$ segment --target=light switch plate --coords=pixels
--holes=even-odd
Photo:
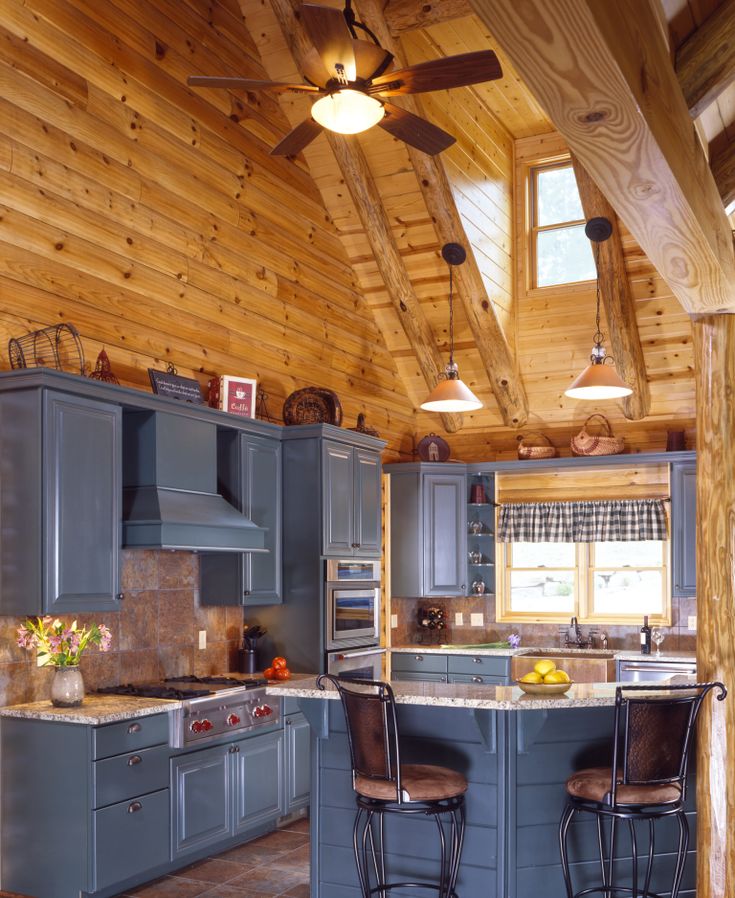
[[[456,626],[464,626],[464,618],[462,612],[455,612],[454,622]]]
[[[483,613],[470,613],[470,622],[472,627],[484,627],[484,617]]]
[[[696,615],[691,615],[693,616],[688,616],[688,631],[697,631],[697,619]]]
[[[398,615],[396,614],[391,614],[390,619],[390,625],[392,629],[397,628],[398,626]]]
[[[205,650],[207,645],[207,630],[198,630],[198,646],[200,650]]]

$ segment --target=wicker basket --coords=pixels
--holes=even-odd
[[[543,459],[556,457],[557,451],[548,438],[544,434],[537,432],[530,432],[524,435],[519,435],[517,452],[519,459]],[[528,437],[533,437],[537,438],[537,444],[533,444]],[[544,441],[538,445],[538,440]]]
[[[295,425],[325,423],[341,427],[342,419],[342,409],[337,394],[326,388],[308,387],[296,391],[289,395],[284,403],[283,416],[285,425]]]
[[[571,449],[574,456],[603,456],[621,454],[624,448],[624,442],[622,438],[615,437],[608,419],[600,414],[593,414],[586,420],[580,432],[571,439]],[[601,421],[604,432],[598,435],[589,434],[587,426],[595,417]]]

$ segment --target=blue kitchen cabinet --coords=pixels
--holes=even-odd
[[[237,750],[233,753],[234,769],[234,807],[233,833],[237,834],[250,829],[259,824],[273,822],[284,813],[285,793],[285,784],[287,773],[285,758],[286,753],[284,734],[281,730],[239,741],[232,746]]]
[[[696,595],[696,462],[672,464],[671,477],[672,582],[672,596],[677,597],[690,597]]]
[[[285,727],[285,754],[286,764],[285,787],[285,813],[289,814],[309,806],[310,800],[311,778],[311,732],[310,727],[303,714],[297,713],[286,716],[284,723]]]
[[[269,605],[282,603],[282,456],[280,439],[231,431],[220,431],[218,438],[218,488],[226,499],[259,526],[266,528],[265,545],[268,553],[219,553],[203,554],[201,558],[201,601],[203,605]]]
[[[0,566],[0,613],[7,615],[50,614],[119,610],[122,521],[122,411],[118,405],[45,389],[5,391],[0,396],[3,427],[0,436],[0,465],[13,474],[3,478],[0,506],[3,522],[2,562]]]
[[[381,553],[381,469],[379,453],[332,440],[324,440],[322,448],[323,487],[323,537],[322,554],[326,556],[347,557],[379,557]]]

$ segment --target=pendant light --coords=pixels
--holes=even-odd
[[[630,395],[633,391],[620,377],[615,368],[613,359],[607,356],[605,348],[602,343],[603,335],[600,330],[600,289],[599,266],[600,243],[608,239],[612,233],[612,226],[608,218],[598,217],[589,220],[585,227],[585,234],[595,245],[596,287],[596,331],[593,337],[594,343],[590,358],[590,364],[585,368],[565,391],[565,395],[575,399],[602,400],[620,398]]]
[[[362,91],[345,88],[340,88],[316,101],[312,106],[311,111],[312,118],[323,127],[336,133],[348,135],[360,133],[372,127],[382,120],[385,114],[383,103]]]
[[[449,243],[442,247],[442,257],[449,266],[449,328],[450,344],[449,361],[445,370],[445,376],[432,391],[425,402],[420,405],[421,409],[436,412],[467,412],[482,408],[482,403],[462,381],[459,377],[458,366],[454,360],[453,343],[454,334],[453,313],[453,266],[462,264],[466,258],[466,252],[460,244]]]

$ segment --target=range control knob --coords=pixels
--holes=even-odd
[[[262,705],[256,707],[253,712],[253,716],[257,719],[270,716],[273,712],[271,708],[267,705]]]
[[[190,725],[190,731],[196,734],[202,732],[202,724],[199,720],[194,720]]]
[[[201,721],[201,725],[202,729],[206,732],[212,730],[213,726],[212,722],[206,718]]]
[[[226,721],[226,725],[231,727],[239,725],[242,719],[236,714],[232,713],[227,716]]]

